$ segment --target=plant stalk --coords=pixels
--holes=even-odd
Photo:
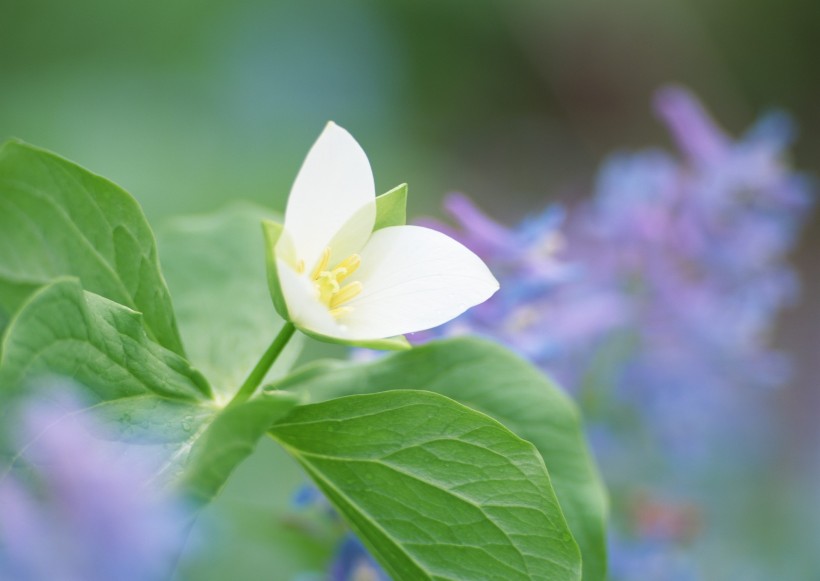
[[[232,400],[229,405],[236,405],[245,402],[254,394],[268,372],[288,342],[295,332],[295,326],[290,322],[285,322],[279,333],[257,363]]]

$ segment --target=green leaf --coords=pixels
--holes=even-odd
[[[9,318],[33,290],[59,276],[74,276],[80,278],[83,288],[144,314],[143,322],[149,335],[160,344],[181,355],[183,351],[168,292],[160,272],[153,235],[136,201],[119,187],[52,153],[18,142],[7,142],[0,150],[0,300],[0,322]]]
[[[555,498],[543,461],[531,444],[517,437],[495,420],[437,394],[415,391],[396,391],[378,394],[351,396],[300,407],[274,425],[270,432],[301,464],[395,580],[450,579],[580,579],[580,555]]]
[[[584,579],[598,581],[606,575],[606,542],[605,525],[607,509],[606,492],[586,446],[578,411],[573,402],[536,368],[497,344],[470,338],[459,338],[424,345],[365,364],[320,362],[306,367],[278,384],[277,388],[299,390],[315,401],[356,393],[368,393],[397,389],[422,389],[443,394],[493,417],[519,436],[533,443],[543,457],[562,508],[584,558]]]
[[[281,392],[270,394],[227,408],[215,418],[209,427],[193,445],[185,474],[181,482],[182,488],[195,500],[204,505],[217,494],[234,468],[252,453],[260,439],[275,421],[289,412],[299,400],[291,394]]]
[[[275,418],[286,412],[295,404],[296,398],[289,394],[266,397],[223,409],[210,399],[210,390],[203,377],[178,355],[153,342],[146,333],[140,314],[105,298],[83,290],[76,279],[60,279],[32,294],[6,329],[0,361],[0,425],[12,432],[18,419],[12,412],[14,399],[25,394],[29,385],[50,376],[70,377],[82,388],[87,400],[87,410],[106,426],[106,438],[125,444],[137,443],[156,473],[156,484],[182,483],[195,499],[203,502],[214,496],[234,468],[247,456]],[[63,387],[63,383],[45,382],[57,389]]]
[[[275,213],[261,207],[248,204],[235,204],[213,214],[177,218],[158,231],[159,247],[189,360],[208,377],[218,399],[228,401],[240,386],[284,323],[272,307],[265,281],[265,242],[260,226],[263,220],[275,218]],[[284,375],[297,359],[303,342],[301,337],[293,337],[268,374],[268,380]]]
[[[408,188],[407,184],[402,184],[387,192],[377,197],[376,200],[376,219],[373,231],[390,226],[398,226],[406,224],[406,208]]]

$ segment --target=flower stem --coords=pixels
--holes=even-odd
[[[230,403],[229,405],[234,405],[242,403],[246,401],[253,395],[284,348],[294,333],[296,327],[290,322],[285,322],[279,333],[257,363]]]

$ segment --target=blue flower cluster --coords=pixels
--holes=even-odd
[[[684,89],[669,87],[657,93],[656,109],[678,146],[680,157],[657,150],[614,154],[602,167],[590,198],[565,213],[554,206],[514,228],[506,228],[481,213],[465,196],[452,195],[445,204],[457,227],[435,224],[467,245],[486,260],[501,282],[501,290],[487,303],[419,339],[473,332],[498,339],[536,363],[572,392],[584,397],[591,378],[616,377],[614,393],[642,415],[654,434],[673,446],[694,447],[692,435],[713,443],[726,417],[737,416],[738,391],[780,385],[788,376],[788,360],[767,345],[777,313],[796,298],[797,280],[787,258],[811,203],[810,182],[790,169],[784,157],[794,135],[789,119],[780,113],[764,117],[741,139],[733,142],[709,117],[697,100]]]
[[[328,576],[328,581],[389,581],[389,577],[366,550],[359,540],[353,534],[348,534],[344,538],[337,551]]]
[[[101,429],[79,409],[75,401],[32,399],[26,402],[19,415],[23,420],[21,432],[11,435],[20,451],[6,471],[0,475],[0,578],[27,581],[63,580],[68,581],[148,581],[168,578],[184,537],[184,512],[180,501],[153,492],[146,486],[151,474],[131,464],[127,468],[112,455],[113,450],[97,437]]]

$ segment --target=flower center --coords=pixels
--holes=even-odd
[[[331,252],[330,248],[326,248],[316,266],[310,274],[310,279],[313,283],[318,293],[319,300],[328,307],[331,315],[337,318],[351,311],[351,307],[342,306],[360,293],[363,287],[360,282],[354,281],[347,284],[342,284],[344,280],[354,273],[362,262],[359,254],[353,254],[340,262],[332,269],[328,268]],[[304,263],[300,261],[299,268],[300,275],[304,270]]]

